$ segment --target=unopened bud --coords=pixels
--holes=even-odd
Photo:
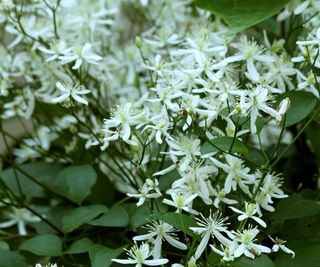
[[[281,101],[277,110],[279,114],[281,117],[281,119],[276,121],[277,124],[279,125],[283,117],[288,110],[290,106],[290,100],[288,97],[286,98]]]
[[[141,49],[142,45],[142,41],[140,37],[138,36],[136,36],[135,39],[135,44],[138,49]]]

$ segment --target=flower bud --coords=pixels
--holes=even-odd
[[[283,117],[288,110],[290,106],[290,100],[288,97],[286,98],[281,101],[277,110],[280,116],[281,116],[281,120],[276,120],[276,123],[279,125]]]
[[[142,45],[142,41],[140,37],[138,36],[136,36],[135,39],[135,44],[138,49],[141,49]]]

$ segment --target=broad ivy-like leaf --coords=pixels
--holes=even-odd
[[[27,240],[22,243],[19,248],[20,250],[24,250],[32,253],[39,256],[60,256],[62,251],[62,242],[60,238],[55,235],[51,234],[46,234],[42,235],[39,235],[33,238]]]
[[[91,166],[87,165],[82,165],[78,166],[71,166],[64,169],[58,174],[58,186],[60,189],[62,194],[69,199],[74,202],[80,205],[85,198],[90,195],[91,189],[96,182],[97,178],[96,172]]]
[[[285,199],[281,200],[280,200],[276,207],[276,208],[275,212],[271,214],[271,218],[279,220],[294,219],[310,216],[320,215],[320,204],[319,204],[314,200],[304,199],[299,195],[293,195]]]
[[[107,212],[100,217],[90,222],[89,224],[97,226],[112,227],[126,227],[129,223],[129,218],[128,214],[125,209],[121,206],[114,206]]]
[[[230,152],[235,153],[247,154],[248,152],[248,148],[240,140],[236,138],[235,141],[233,137],[225,136],[220,136],[222,137],[217,137],[213,139],[209,142],[205,142],[201,148],[201,153],[203,153],[203,154],[217,151],[221,150],[227,152],[232,148]]]
[[[306,240],[297,240],[291,241],[286,243],[286,246],[295,252],[295,257],[292,259],[291,254],[279,253],[277,255],[275,262],[276,267],[318,267],[320,266],[320,253],[319,255],[320,248],[320,244],[317,242]]]
[[[167,223],[171,225],[185,233],[191,236],[197,236],[188,228],[197,226],[197,224],[194,218],[190,216],[184,214],[180,214],[172,212],[169,212],[165,213],[158,213],[153,215],[152,217],[159,220]]]
[[[72,231],[76,229],[82,225],[89,222],[95,218],[99,215],[108,211],[108,209],[105,205],[95,204],[97,205],[92,205],[80,207],[72,210],[65,215],[62,220],[63,226],[63,230],[67,233]]]
[[[226,22],[229,26],[232,32],[238,32],[243,30],[265,20],[279,12],[289,1],[289,0],[226,0],[196,0],[196,5],[202,8],[206,9],[210,11],[216,15],[222,17]]]
[[[86,238],[82,238],[82,239],[76,241],[72,244],[68,250],[63,253],[66,254],[79,254],[88,252],[90,248],[93,244],[93,243],[90,239]]]
[[[275,267],[274,263],[273,263],[269,257],[263,254],[262,254],[258,257],[257,257],[253,260],[244,256],[243,256],[236,260],[235,261],[232,266],[235,267]]]
[[[15,252],[7,250],[0,249],[0,267],[15,267],[19,266],[20,267],[26,267],[28,266],[23,256]]]
[[[317,103],[317,98],[312,94],[308,92],[300,91],[290,91],[286,93],[279,96],[279,100],[276,102],[280,103],[281,100],[287,97],[290,99],[290,106],[286,114],[285,126],[287,127],[295,124],[299,122],[308,116],[312,111],[315,107]]]
[[[96,245],[91,246],[89,250],[89,255],[92,267],[107,267],[111,265],[112,263],[112,259],[117,257],[121,254],[123,253],[124,248],[128,247],[126,246],[115,249],[108,248],[104,246],[96,244]]]
[[[151,211],[148,205],[146,204],[138,207],[136,204],[132,204],[126,207],[126,211],[128,212],[130,219],[129,228],[131,229],[135,229],[142,225],[146,224],[150,219],[151,215]]]
[[[44,188],[40,185],[44,185],[49,188],[56,177],[56,175],[61,169],[61,164],[42,162],[37,162],[35,163],[31,163],[23,164],[18,167],[25,172],[28,176],[17,170],[16,171],[18,182],[19,182],[24,194],[30,197],[44,197]],[[13,167],[8,169],[1,171],[0,175],[7,186],[15,193],[19,194],[19,190]]]

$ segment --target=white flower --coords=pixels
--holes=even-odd
[[[118,105],[116,109],[112,110],[112,117],[109,119],[105,119],[104,122],[104,130],[110,130],[110,128],[118,127],[120,129],[120,133],[119,134],[124,141],[128,140],[131,134],[131,126],[133,126],[137,125],[140,121],[144,114],[143,110],[140,112],[136,109],[135,109],[131,103],[127,103],[120,106]]]
[[[210,159],[218,168],[222,168],[228,174],[225,181],[224,188],[226,194],[230,192],[232,188],[232,190],[236,190],[237,185],[239,185],[242,190],[246,193],[250,194],[247,184],[249,184],[253,183],[254,178],[252,174],[249,174],[250,170],[248,167],[244,167],[243,165],[243,161],[240,159],[236,157],[230,155],[226,155],[225,158],[226,159],[226,163],[224,164],[212,157]]]
[[[135,264],[136,267],[140,267],[144,264],[150,266],[155,266],[162,265],[168,263],[168,259],[154,259],[150,260],[146,259],[151,256],[151,252],[149,248],[149,244],[143,243],[138,247],[137,243],[129,250],[127,250],[127,254],[129,257],[129,259],[112,259],[112,261],[122,264]]]
[[[37,267],[57,267],[59,266],[55,263],[56,264],[49,263],[45,265],[43,265],[39,263],[38,263],[34,266]]]
[[[152,220],[150,225],[146,227],[149,228],[148,234],[147,234],[136,236],[132,239],[135,241],[152,240],[154,245],[153,254],[153,258],[158,260],[161,256],[162,244],[162,240],[166,240],[168,243],[177,248],[183,250],[187,250],[187,246],[181,242],[177,240],[176,233],[175,235],[176,230],[174,227],[166,223],[153,220]]]
[[[259,231],[257,228],[251,228],[247,229],[242,231],[243,232],[238,232],[236,235],[235,241],[239,242],[240,244],[236,250],[235,249],[234,255],[235,257],[239,257],[244,254],[244,255],[253,259],[262,253],[270,253],[271,249],[265,246],[252,243],[255,241],[255,237],[258,235]]]
[[[75,49],[70,53],[66,55],[61,56],[57,57],[61,60],[61,64],[67,64],[71,62],[76,61],[72,69],[79,69],[83,62],[84,61],[85,61],[91,64],[96,64],[103,59],[102,57],[96,54],[92,51],[92,44],[86,43],[83,47],[79,47]]]
[[[177,193],[173,192],[169,195],[171,195],[172,200],[164,199],[163,202],[164,203],[171,206],[175,207],[177,209],[176,212],[180,212],[183,210],[189,212],[189,213],[198,214],[196,211],[191,208],[192,202],[198,195],[199,194],[195,194],[188,196],[187,196],[182,193]]]
[[[229,207],[235,212],[240,214],[242,214],[238,216],[238,220],[241,221],[245,220],[249,218],[253,219],[254,220],[263,227],[265,228],[267,226],[265,222],[261,219],[253,215],[257,212],[256,209],[256,205],[251,203],[245,202],[245,209],[246,211],[244,212],[240,210],[233,207]]]
[[[223,257],[223,260],[226,261],[234,261],[234,253],[237,246],[236,242],[229,242],[231,243],[227,246],[220,245],[222,250],[221,251],[217,249],[217,248],[212,245],[210,245],[211,249],[216,253]]]
[[[190,267],[196,267],[200,265],[197,265],[196,260],[194,256],[192,256],[187,263],[187,265],[185,266]],[[172,267],[184,267],[184,265],[176,263],[175,263],[170,266]]]
[[[27,222],[28,223],[40,222],[41,220],[38,216],[34,216],[30,211],[24,208],[20,209],[13,207],[12,208],[12,212],[8,212],[7,215],[9,218],[9,220],[4,222],[0,223],[0,228],[7,228],[17,224],[18,228],[18,231],[20,235],[27,235],[26,226]]]
[[[193,157],[202,155],[201,154],[200,149],[200,140],[192,136],[190,137],[182,135],[179,135],[178,140],[174,140],[168,139],[166,140],[170,148],[169,154],[173,156],[184,156],[183,160],[181,160],[180,170],[185,170],[190,163]]]
[[[314,35],[310,38],[308,38],[312,40],[302,41],[297,41],[296,44],[299,45],[305,46],[312,45],[317,45],[319,50],[320,46],[320,28],[318,28]]]
[[[143,132],[144,131],[149,128],[151,128],[155,131],[152,132],[154,132],[152,136],[156,135],[155,136],[156,141],[160,144],[162,144],[163,140],[162,141],[162,136],[166,137],[164,138],[172,139],[172,138],[168,132],[168,130],[172,128],[172,124],[169,121],[168,116],[162,116],[160,117],[158,116],[150,120],[154,122],[154,125],[148,125],[144,128]]]
[[[68,54],[69,52],[70,54],[71,48],[66,48],[66,44],[63,40],[59,40],[54,42],[53,43],[50,48],[51,49],[48,49],[42,46],[39,46],[38,49],[44,53],[47,54],[52,55],[45,61],[49,62],[59,58],[59,56]]]
[[[242,36],[240,40],[240,43],[235,45],[235,46],[239,51],[236,55],[228,57],[225,60],[227,63],[241,61],[245,60],[246,62],[248,73],[248,77],[250,77],[250,79],[254,81],[258,81],[260,77],[260,75],[255,66],[254,62],[256,61],[265,62],[269,63],[274,61],[273,57],[269,55],[262,55],[263,50],[264,51],[263,47],[256,45],[258,44],[254,41],[248,41],[247,37],[246,36]]]
[[[154,66],[150,66],[145,64],[142,65],[147,69],[150,70],[156,73],[156,75],[162,77],[165,71],[165,69],[164,69],[166,65],[162,60],[161,62],[161,55],[156,55],[154,62]]]
[[[210,214],[208,218],[206,218],[200,213],[201,218],[196,218],[197,222],[197,224],[201,227],[190,227],[190,229],[196,233],[201,235],[202,239],[194,255],[195,258],[197,259],[201,256],[207,245],[209,241],[210,237],[210,236],[215,237],[224,245],[228,245],[231,241],[221,234],[224,233],[226,234],[231,238],[235,237],[228,231],[226,225],[229,224],[224,222],[229,218],[227,217],[223,218],[221,213],[218,211],[212,214],[211,210],[210,209]]]
[[[232,205],[238,203],[238,201],[231,199],[227,198],[226,196],[227,192],[226,194],[224,187],[223,189],[220,189],[220,187],[217,187],[215,190],[214,188],[212,193],[215,198],[213,203],[216,208],[220,208],[219,207],[220,202],[223,202],[229,205]]]
[[[289,195],[284,194],[284,193],[281,188],[282,184],[282,180],[279,176],[272,173],[267,173],[264,179],[263,185],[260,188],[260,190],[255,200],[256,202],[256,208],[259,215],[260,216],[262,216],[262,213],[260,207],[267,210],[271,212],[272,212],[276,209],[270,204],[274,204],[272,198],[285,198]],[[259,172],[257,172],[257,177],[263,175]],[[258,184],[255,184],[254,189],[255,191]]]
[[[292,254],[292,258],[296,257],[295,256],[295,252],[291,250],[284,245],[287,242],[276,237],[274,240],[270,235],[269,237],[275,244],[274,246],[273,244],[272,251],[275,252],[276,252],[280,249],[286,253],[291,254]]]
[[[130,197],[140,198],[137,204],[137,206],[139,206],[143,205],[146,199],[153,198],[158,198],[162,195],[158,187],[159,183],[157,179],[154,179],[154,181],[148,178],[141,188],[139,189],[139,193],[128,193],[127,195]]]
[[[13,8],[15,5],[12,0],[2,0],[1,4],[0,4],[5,10],[9,10]]]
[[[66,82],[62,84],[61,82],[57,82],[56,85],[61,94],[61,95],[52,99],[51,100],[52,103],[57,103],[65,101],[68,101],[68,105],[72,99],[79,103],[83,104],[88,105],[88,101],[82,97],[80,96],[91,93],[89,92],[91,91],[84,88],[80,85],[73,85],[67,82]]]
[[[250,125],[251,133],[255,134],[257,131],[256,125],[255,124],[258,116],[260,115],[259,112],[261,110],[266,113],[273,117],[277,120],[281,120],[281,117],[279,113],[275,110],[268,106],[267,101],[271,98],[268,94],[268,90],[259,86],[250,92],[249,92],[245,102],[242,107],[244,108],[244,110],[250,111]]]

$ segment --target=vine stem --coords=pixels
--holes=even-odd
[[[318,100],[318,103],[319,107],[317,109],[307,122],[304,125],[298,133],[288,145],[279,155],[277,158],[270,166],[273,167],[281,158],[288,150],[297,140],[301,135],[304,131],[314,119],[319,113],[320,111],[320,104]]]

